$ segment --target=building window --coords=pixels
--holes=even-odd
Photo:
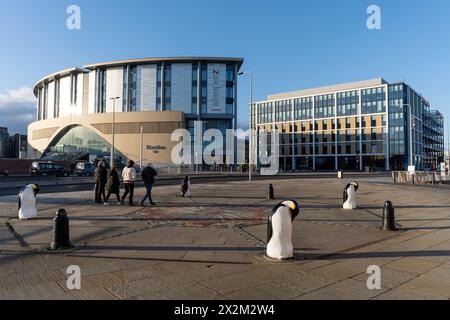
[[[43,120],[47,119],[48,103],[48,84],[45,84],[44,89],[44,95],[43,110],[43,114],[42,116]]]
[[[159,64],[157,66],[157,76],[156,95],[156,109],[157,111],[161,111],[162,109],[162,66],[163,65]]]
[[[235,96],[234,97],[235,85],[235,64],[227,64],[226,67],[226,92],[227,90],[226,99],[226,113],[229,114],[233,114],[234,112]]]
[[[131,112],[137,111],[137,66],[132,66],[130,69],[130,106],[128,111]]]
[[[198,77],[198,63],[193,63],[192,66],[192,93],[191,112],[193,114],[197,114],[198,93],[198,82],[199,84]]]
[[[77,102],[77,83],[78,77],[76,74],[72,74],[71,77],[71,93],[70,100],[72,105],[76,104]]]
[[[314,97],[315,109],[315,117],[318,118],[325,118],[334,117],[335,111],[335,95],[333,94],[328,94],[326,95],[316,96]]]
[[[107,83],[106,74],[106,70],[100,69],[97,71],[96,92],[96,113],[105,113],[106,111],[106,87]]]
[[[294,119],[297,120],[304,120],[311,119],[312,117],[312,99],[313,98],[309,97],[307,98],[303,98],[295,99],[294,102]]]
[[[60,109],[60,79],[56,79],[55,82],[55,95],[54,112],[54,118],[58,118],[59,117]]]
[[[380,113],[386,111],[386,93],[384,87],[378,87],[380,88],[365,89],[361,91],[362,95],[361,97],[362,103],[362,114]]]
[[[337,108],[338,116],[358,115],[359,95],[359,91],[349,91],[351,92],[346,92],[338,93],[337,96]]]
[[[127,66],[123,68],[123,92],[122,97],[123,95],[122,104],[122,110],[123,112],[127,112],[128,111],[129,93],[129,66]]]
[[[172,108],[171,103],[171,88],[172,72],[172,68],[171,64],[165,64],[164,67],[164,99],[163,110],[168,110],[169,112]]]
[[[207,64],[202,62],[201,67],[201,113],[203,114],[207,114],[207,83],[208,77],[207,68]]]

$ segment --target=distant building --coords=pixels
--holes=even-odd
[[[14,135],[9,137],[8,149],[7,158],[16,159],[21,159],[26,158],[28,145],[27,138],[28,140],[27,135],[17,134]]]
[[[8,149],[8,141],[9,137],[8,128],[2,127],[0,127],[0,158],[5,158],[7,157]]]

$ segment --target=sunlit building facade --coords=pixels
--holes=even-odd
[[[443,159],[444,147],[443,117],[439,111],[432,110],[429,102],[406,83],[389,83],[382,79],[369,80],[272,95],[268,96],[267,100],[254,103],[250,109],[250,126],[253,130],[252,145],[253,160],[266,148],[263,143],[271,138],[262,139],[263,135],[269,136],[275,130],[278,134],[280,167],[282,171],[317,170],[405,170],[412,164],[419,170],[435,167]]]

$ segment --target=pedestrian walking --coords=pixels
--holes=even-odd
[[[134,189],[136,177],[136,171],[134,167],[134,161],[130,160],[127,162],[127,166],[123,169],[122,175],[123,181],[125,188],[125,193],[123,194],[121,204],[123,205],[125,200],[129,194],[129,205],[132,206],[134,205],[133,200],[134,193]]]
[[[108,175],[108,179],[106,187],[107,191],[106,199],[104,204],[109,206],[109,199],[112,194],[116,195],[117,200],[119,205],[120,203],[121,205],[120,190],[120,179],[116,167],[113,167],[109,173]]]
[[[142,205],[140,206],[144,206],[144,204],[147,199],[148,198],[152,206],[157,205],[153,202],[152,197],[152,192],[153,186],[155,182],[155,176],[157,176],[157,171],[156,171],[151,163],[148,163],[146,167],[142,172],[141,176],[146,188],[146,193],[140,204]]]
[[[105,188],[107,181],[107,170],[103,161],[98,162],[98,166],[95,171],[94,177],[96,182],[95,187],[95,202],[99,204],[105,202],[106,196],[105,192]]]

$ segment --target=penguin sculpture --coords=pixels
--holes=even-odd
[[[190,186],[191,184],[189,176],[187,176],[183,179],[181,189],[181,197],[191,197],[192,195],[190,190]]]
[[[292,223],[299,213],[299,206],[297,202],[293,200],[288,200],[276,205],[273,209],[271,214],[268,219],[267,257],[278,260],[291,259],[294,257],[292,240]]]
[[[39,185],[35,184],[31,184],[24,187],[20,192],[18,198],[18,202],[19,220],[25,220],[32,219],[37,217],[37,208],[36,197],[40,190]]]
[[[352,210],[357,208],[356,199],[356,190],[357,192],[359,186],[357,182],[350,182],[345,188],[343,194],[343,208],[348,210]]]

